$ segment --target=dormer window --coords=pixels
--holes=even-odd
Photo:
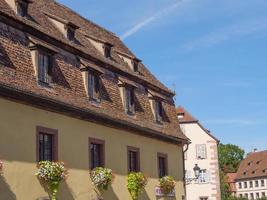
[[[19,16],[23,17],[27,17],[28,15],[28,4],[31,2],[27,0],[16,0],[16,11]]]
[[[134,72],[138,72],[139,67],[139,63],[140,61],[136,59],[135,59],[133,60],[132,61],[132,69]]]
[[[125,101],[125,109],[128,115],[129,114],[131,115],[135,113],[135,109],[134,96],[134,89],[130,87],[126,87],[124,88],[125,92],[124,93],[125,97],[124,95]]]
[[[103,45],[103,49],[105,58],[110,58],[111,56],[111,48],[112,46],[110,44],[106,43],[104,44]]]
[[[74,41],[75,39],[75,35],[76,29],[80,28],[74,24],[70,22],[68,22],[65,26],[65,34],[67,39],[71,41]]]
[[[163,103],[162,105],[164,98],[165,100],[164,96],[158,93],[151,90],[148,90],[148,93],[152,109],[153,114],[156,122],[161,123],[163,120],[163,111],[164,113],[163,107]]]
[[[66,31],[67,33],[66,32],[68,40],[73,41],[75,37],[75,30],[69,27],[68,27]]]
[[[162,122],[163,116],[163,112],[162,101],[158,100],[154,99],[156,100],[153,100],[153,104],[155,115],[155,120],[158,122]]]
[[[54,55],[57,51],[53,47],[48,45],[48,44],[41,42],[43,41],[38,41],[33,38],[30,37],[30,47],[29,47],[31,51],[32,59],[37,78],[39,84],[43,86],[47,86],[51,84],[52,83],[53,71],[53,65]]]
[[[179,119],[177,120],[182,120],[184,117],[184,113],[178,113],[177,118]]]
[[[52,58],[51,54],[48,53],[43,51],[39,51],[38,54],[38,81],[41,83],[49,85],[52,81]]]
[[[92,72],[89,71],[88,74],[88,95],[90,99],[98,102],[99,100],[100,102],[100,79],[99,74]]]
[[[119,83],[118,83],[122,99],[123,105],[125,109],[125,112],[129,115],[134,115],[135,113],[135,88],[139,87],[132,81],[123,77],[119,77]]]

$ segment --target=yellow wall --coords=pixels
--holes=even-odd
[[[48,196],[35,176],[36,168],[36,126],[43,126],[49,128],[58,129],[59,160],[64,161],[69,169],[69,176],[66,183],[62,184],[59,196],[59,200],[90,200],[96,197],[91,185],[88,170],[89,166],[88,137],[92,137],[105,140],[105,147],[106,167],[111,168],[115,173],[115,180],[112,186],[105,195],[105,200],[128,200],[130,199],[126,186],[127,164],[127,155],[126,150],[128,145],[140,148],[141,170],[150,178],[145,192],[140,199],[156,199],[154,191],[154,187],[158,185],[157,170],[157,152],[168,154],[168,166],[169,175],[173,176],[177,181],[176,188],[176,198],[171,198],[180,200],[183,193],[183,184],[182,179],[183,175],[182,164],[182,148],[175,145],[140,136],[121,130],[111,128],[61,115],[10,101],[0,98],[0,156],[4,161],[4,175],[0,179],[0,200],[34,200],[43,196]]]

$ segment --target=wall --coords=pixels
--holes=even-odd
[[[194,181],[186,185],[187,200],[199,200],[199,197],[208,197],[208,200],[216,200],[220,199],[219,173],[218,166],[217,145],[216,141],[210,136],[200,127],[198,123],[187,123],[185,124],[181,124],[181,128],[184,133],[192,142],[189,146],[187,153],[186,151],[185,169],[191,171],[191,178],[194,177],[193,169],[196,163],[202,169],[207,169],[209,172],[209,183],[199,184]],[[206,144],[207,159],[197,159],[196,154],[196,144]]]
[[[110,200],[126,200],[130,199],[126,186],[127,164],[127,157],[126,150],[128,145],[134,146],[140,148],[141,162],[141,170],[150,178],[145,193],[142,194],[141,200],[152,199],[156,199],[154,192],[154,187],[158,185],[157,170],[157,152],[168,154],[168,158],[169,174],[173,176],[177,182],[176,187],[176,198],[173,199],[181,200],[183,193],[182,147],[166,143],[153,139],[140,136],[127,132],[76,119],[13,102],[0,98],[0,156],[4,161],[4,176],[0,178],[0,200],[33,200],[47,195],[35,176],[36,168],[36,125],[57,129],[59,133],[58,137],[59,143],[58,149],[59,153],[59,160],[64,161],[69,169],[69,176],[66,182],[61,187],[59,196],[59,200],[90,200],[95,198],[95,193],[90,182],[88,167],[89,169],[88,137],[92,137],[105,140],[105,146],[106,152],[105,159],[106,167],[111,168],[115,173],[115,180],[112,186],[105,195],[105,199]],[[169,198],[160,198],[166,200]]]
[[[236,194],[237,197],[245,197],[247,194],[250,200],[251,198],[250,199],[251,196],[249,195],[253,194],[255,199],[256,199],[258,192],[259,197],[266,197],[267,195],[267,179],[265,178],[254,178],[256,179],[246,180],[240,180],[236,182],[237,193]],[[257,188],[255,185],[255,181],[258,181],[259,185]],[[247,188],[244,187],[244,182],[247,182]],[[253,185],[254,186],[250,187],[250,181],[252,181]],[[261,185],[261,180],[265,181],[264,182],[264,185]],[[242,187],[240,189],[239,187],[239,183],[241,183]],[[263,194],[264,192],[264,196]]]

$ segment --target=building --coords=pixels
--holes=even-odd
[[[238,173],[227,173],[225,179],[225,184],[226,182],[229,186],[229,192],[234,196],[236,196],[236,190],[237,192],[236,186],[236,182],[235,182],[237,174]]]
[[[249,153],[245,159],[241,162],[237,172],[236,180],[236,187],[237,191],[236,195],[239,197],[244,197],[250,199],[258,199],[267,196],[267,151],[263,151],[259,152],[255,152]]]
[[[115,177],[114,183],[104,195],[107,200],[130,200],[126,178],[129,171],[140,171],[148,176],[148,184],[140,199],[162,199],[156,196],[155,187],[159,184],[158,180],[160,176],[169,175],[174,176],[176,183],[175,191],[177,200],[181,200],[184,194],[183,171],[183,147],[188,141],[179,128],[172,92],[156,79],[142,63],[122,42],[115,34],[85,19],[66,7],[52,0],[0,0],[0,153],[0,157],[4,162],[4,174],[0,178],[0,200],[26,200],[47,199],[47,194],[35,176],[37,162],[43,160],[64,161],[69,169],[69,177],[61,186],[58,199],[71,200],[87,200],[95,199],[96,195],[89,177],[89,169],[99,166],[104,166],[113,170]]]
[[[201,123],[182,107],[177,107],[177,114],[181,128],[185,135],[190,139],[191,143],[185,151],[185,162],[186,178],[185,176],[186,184],[186,188],[187,200],[220,200],[220,182],[219,177],[218,156],[217,147],[219,140],[214,137],[208,130],[201,125]],[[195,168],[193,167],[198,167],[200,171],[199,175],[194,173]]]

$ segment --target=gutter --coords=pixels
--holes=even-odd
[[[188,143],[188,140],[181,138],[169,135],[164,134],[159,131],[154,130],[150,128],[138,126],[136,124],[119,119],[117,120],[105,114],[101,114],[97,112],[88,109],[84,109],[56,100],[27,91],[12,87],[3,83],[0,83],[0,96],[15,101],[29,105],[34,106],[40,109],[49,111],[54,112],[87,121],[93,122],[109,127],[122,129],[140,135],[156,139],[170,143],[178,145],[182,145]]]

